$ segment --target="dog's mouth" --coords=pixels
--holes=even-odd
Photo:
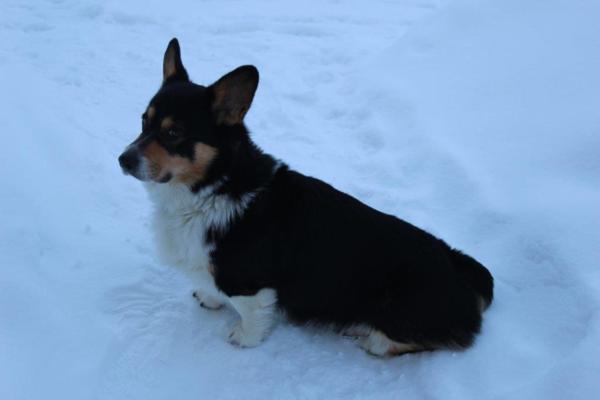
[[[169,182],[172,178],[172,174],[170,173],[166,173],[163,177],[157,180],[155,180],[159,183],[165,183]]]
[[[133,177],[141,181],[146,181],[145,177],[137,171],[133,171],[125,169],[126,168],[121,168],[124,175],[128,175]]]

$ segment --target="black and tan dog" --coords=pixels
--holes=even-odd
[[[203,306],[215,309],[228,302],[242,318],[230,334],[230,341],[241,346],[256,346],[266,338],[273,325],[274,311],[280,309],[294,321],[322,324],[362,336],[361,346],[374,355],[388,355],[436,348],[469,346],[480,328],[482,311],[490,304],[493,294],[493,280],[488,270],[472,258],[448,246],[445,242],[406,222],[373,209],[322,181],[298,173],[259,149],[252,141],[243,120],[252,102],[259,78],[255,66],[241,66],[207,87],[192,83],[182,64],[178,42],[174,38],[169,44],[164,57],[162,86],[142,115],[142,132],[118,159],[123,170],[144,182],[155,207],[155,227],[159,252],[164,262],[182,268],[200,288],[194,294]]]

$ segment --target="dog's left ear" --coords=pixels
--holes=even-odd
[[[189,79],[188,75],[182,63],[179,44],[177,39],[173,38],[169,43],[164,55],[163,66],[163,82],[180,80],[178,81],[188,81]]]
[[[259,77],[258,71],[254,66],[246,65],[238,68],[225,75],[210,87],[213,94],[213,100],[212,107],[217,123],[218,124],[233,125],[242,123],[243,119],[251,104],[258,85]]]

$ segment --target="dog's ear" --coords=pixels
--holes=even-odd
[[[258,85],[259,77],[258,71],[254,66],[246,65],[238,68],[225,75],[210,87],[213,94],[213,100],[212,107],[217,123],[218,124],[233,125],[241,123],[252,102],[256,90]]]
[[[177,39],[173,38],[169,43],[165,52],[163,63],[163,82],[172,81],[188,81],[189,79],[188,75],[183,65],[181,60],[180,47]]]

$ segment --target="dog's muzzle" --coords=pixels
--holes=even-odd
[[[134,149],[129,149],[119,156],[119,163],[122,169],[126,174],[130,174],[136,171],[139,166],[139,157],[137,151]]]
[[[120,155],[118,159],[121,167],[124,173],[128,174],[140,179],[140,168],[141,160],[140,155],[137,148],[130,146]]]

